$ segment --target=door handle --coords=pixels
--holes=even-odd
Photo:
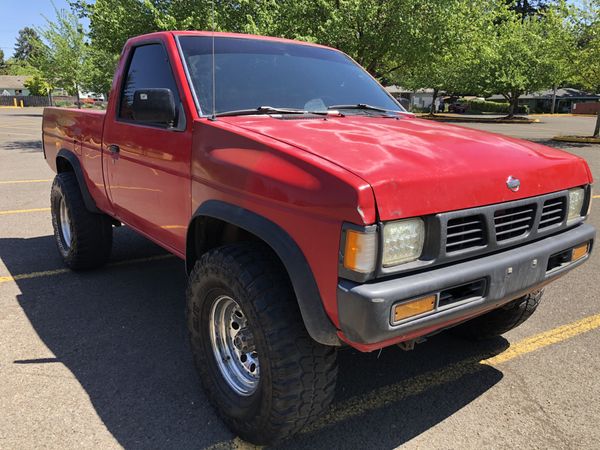
[[[117,145],[112,144],[108,146],[110,153],[114,154],[118,154],[120,151],[120,147]]]

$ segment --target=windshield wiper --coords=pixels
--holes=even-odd
[[[328,110],[339,110],[348,109],[365,110],[381,112],[388,113],[398,113],[399,111],[387,109],[382,108],[362,103],[356,104],[346,104],[332,105],[328,107]]]
[[[323,115],[327,115],[330,113],[327,111],[309,111],[297,109],[287,108],[280,108],[268,106],[260,106],[253,109],[247,109],[235,110],[218,113],[215,115],[219,117],[228,116],[249,115],[262,114],[306,114]]]

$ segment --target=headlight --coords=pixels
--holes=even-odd
[[[364,232],[348,229],[345,235],[345,240],[344,257],[343,261],[344,267],[350,270],[361,273],[370,273],[374,271],[376,266],[377,250],[377,233],[373,232]]]
[[[425,235],[425,229],[423,220],[416,218],[386,223],[383,228],[383,253],[382,262],[384,267],[388,267],[412,261],[418,259],[422,252]]]
[[[567,222],[577,218],[581,217],[582,213],[583,206],[585,198],[585,192],[584,188],[577,188],[569,190],[569,208]]]

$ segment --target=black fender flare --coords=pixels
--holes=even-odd
[[[72,152],[63,148],[57,153],[56,160],[63,158],[69,162],[76,176],[86,209],[92,213],[103,214],[97,207],[87,187],[79,158]],[[58,163],[57,165],[57,173],[58,171]]]
[[[324,308],[317,284],[311,269],[301,249],[286,231],[278,225],[268,219],[253,212],[232,204],[216,200],[208,200],[197,209],[192,217],[192,221],[199,217],[208,217],[218,219],[243,229],[257,236],[273,249],[282,262],[288,274],[295,292],[304,324],[310,336],[319,343],[330,346],[340,346],[341,342],[337,334],[337,330],[329,318]]]

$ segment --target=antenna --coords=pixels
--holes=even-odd
[[[211,0],[211,14],[212,36],[212,115],[211,120],[216,121],[216,93],[215,78],[216,80],[215,71],[216,73],[215,64],[215,4],[215,0]]]

